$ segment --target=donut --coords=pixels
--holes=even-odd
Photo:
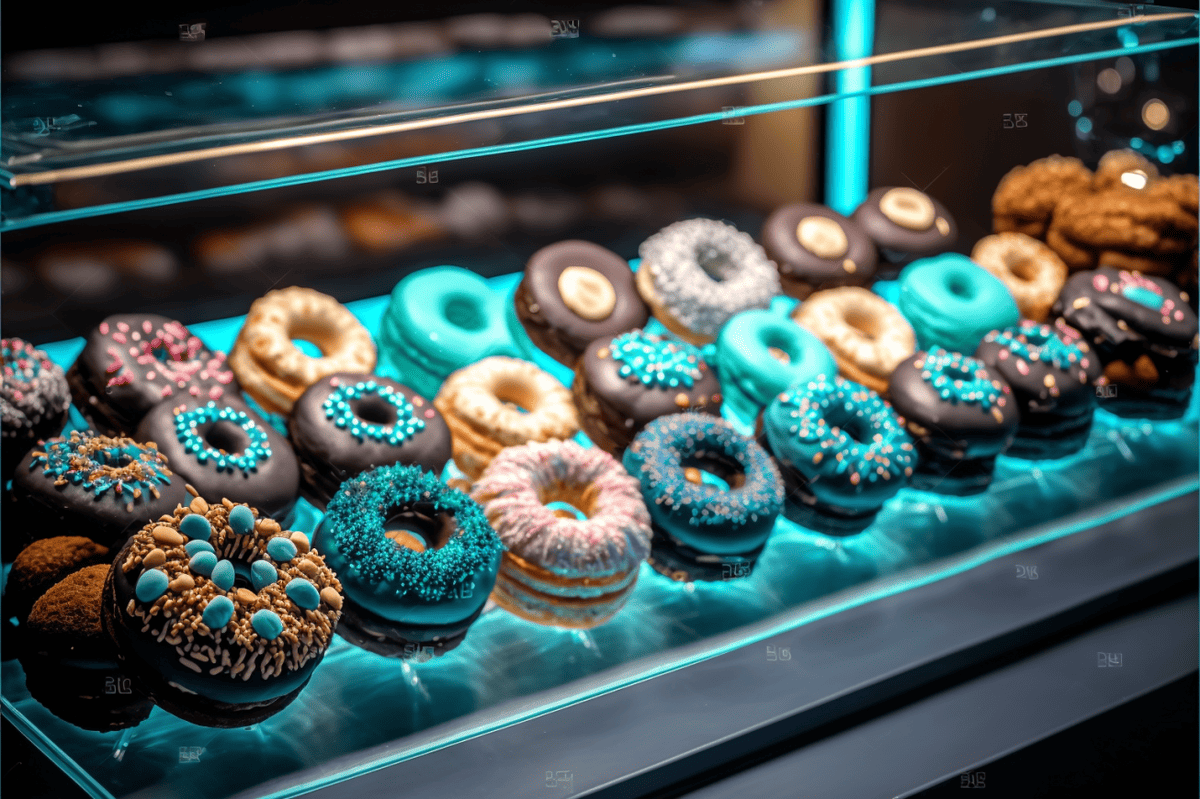
[[[308,388],[296,403],[288,422],[289,438],[300,466],[302,496],[322,509],[344,481],[360,473],[379,466],[395,463],[420,466],[439,475],[451,456],[451,433],[442,416],[433,405],[402,384],[384,377],[351,373],[339,373],[322,379]]]
[[[120,668],[115,646],[102,627],[101,619],[103,587],[111,568],[110,564],[96,564],[74,571],[49,588],[34,604],[23,627],[18,653],[25,675],[25,686],[31,696],[54,715],[81,729],[103,732],[131,728],[148,718],[155,705]]]
[[[853,382],[859,383],[882,395],[887,395],[889,377],[897,365],[916,350],[916,338],[913,329],[897,308],[870,291],[859,287],[845,287],[816,293],[796,308],[792,315],[793,321],[816,336],[829,350],[841,375]]]
[[[1068,269],[1055,252],[1040,241],[1019,232],[1005,232],[984,237],[977,242],[972,251],[970,260],[1001,281],[1013,297],[1021,317],[1040,323],[1047,321],[1051,309],[1067,279]]]
[[[14,618],[23,623],[34,603],[54,585],[70,574],[92,565],[110,564],[112,559],[109,548],[81,536],[56,536],[35,541],[23,549],[14,559],[4,586],[3,613],[5,620]]]
[[[92,431],[72,431],[67,435],[46,440],[40,448],[27,453],[16,471],[4,515],[3,558],[7,562],[32,541],[64,535],[82,536],[108,547],[119,547],[125,539],[149,520],[170,511],[186,497],[184,479],[168,466],[168,457],[152,444],[140,444],[129,438],[98,435]]]
[[[23,457],[40,441],[59,434],[66,422],[71,400],[70,390],[62,368],[50,360],[47,354],[18,338],[0,339],[3,367],[0,377],[0,451],[2,458],[0,481],[7,481]]]
[[[228,398],[222,402],[187,401],[182,403],[162,403],[145,416],[137,431],[138,440],[153,441],[169,460],[175,472],[207,499],[222,497],[252,505],[276,520],[286,522],[299,494],[300,468],[286,438],[244,403]]]
[[[210,351],[180,323],[158,315],[122,315],[108,317],[90,333],[84,348],[66,374],[75,405],[96,431],[112,434],[131,434],[148,411],[164,399],[196,398],[219,401],[229,396],[237,396],[237,384],[225,361],[224,353]]]
[[[623,607],[634,588],[641,564],[649,555],[651,534],[649,516],[637,481],[608,453],[569,441],[554,441],[509,448],[498,454],[473,487],[470,495],[481,507],[505,546],[493,595],[497,605],[529,621],[562,627],[591,628],[604,623]],[[554,504],[567,504],[580,513],[550,508]]]
[[[1103,367],[1103,375],[1110,387],[1101,402],[1101,407],[1120,416],[1153,419],[1171,419],[1181,417],[1189,405],[1197,357],[1197,315],[1188,303],[1189,297],[1165,279],[1104,267],[1074,274],[1068,280],[1052,311],[1057,323],[1074,330],[1091,346]]]
[[[839,377],[822,374],[780,393],[762,414],[757,440],[774,459],[780,471],[786,491],[783,513],[789,520],[809,529],[835,536],[855,534],[869,527],[886,501],[895,495],[912,475],[917,459],[914,444],[890,405],[870,389]]]
[[[349,310],[334,299],[311,289],[294,286],[272,291],[254,301],[230,354],[230,365],[242,386],[243,391],[267,411],[285,415],[290,414],[293,404],[307,388],[321,378],[339,372],[369,373],[373,370],[376,360],[375,349],[368,332]],[[308,356],[293,342],[293,338],[308,341],[320,348],[323,357]]]
[[[797,382],[810,380],[820,374],[835,374],[837,367],[827,348],[812,333],[771,311],[752,310],[739,313],[724,326],[717,340],[714,362],[719,378],[725,404],[746,420],[753,420],[775,395]]]
[[[529,260],[514,297],[515,314],[525,331],[536,346],[564,365],[572,367],[592,341],[644,326],[649,318],[649,311],[635,287],[633,273],[625,259],[598,245],[585,241],[571,240],[556,243],[538,250]]]
[[[529,362],[500,356],[492,356],[455,372],[446,380],[433,402],[450,428],[454,463],[471,480],[477,479],[489,463],[503,448],[532,442],[572,438],[579,430],[579,421],[570,391],[549,374]]]
[[[899,268],[915,259],[944,253],[953,249],[957,241],[958,231],[954,218],[940,202],[921,191],[907,187],[883,187],[872,190],[852,214],[852,219],[863,228],[875,243],[881,256],[876,275],[883,280],[894,277]]]
[[[1014,440],[1005,454],[1014,457],[1034,459],[1061,458],[1084,448],[1091,428],[1096,402],[1094,385],[1102,374],[1102,365],[1086,342],[1078,338],[1068,339],[1056,333],[1052,326],[1024,320],[1019,325],[987,333],[974,356],[1001,376],[1012,388],[1012,398],[1019,410],[1019,422]]]
[[[966,257],[956,253],[947,254],[914,262],[900,275],[898,308],[911,325],[921,349],[940,347],[952,352],[973,353],[987,332],[1017,324],[1020,316],[1016,301],[1003,282]]]
[[[649,423],[624,453],[623,462],[628,472],[639,479],[642,496],[649,511],[653,536],[649,562],[657,571],[678,581],[717,580],[748,576],[771,533],[783,505],[784,489],[778,469],[764,450],[752,439],[737,433],[726,420],[706,414],[691,412],[664,416]],[[728,485],[713,484],[711,475]]]
[[[874,281],[878,257],[874,241],[858,223],[822,205],[797,202],[778,208],[767,218],[762,231],[763,246],[768,257],[776,262],[783,292],[802,301],[815,291],[846,286],[868,286]]]
[[[920,351],[900,364],[892,375],[890,383],[891,402],[914,440],[918,457],[911,479],[913,488],[945,494],[966,496],[985,492],[992,479],[996,457],[1008,448],[1014,437],[1019,421],[1019,411],[1010,387],[997,372],[975,358],[937,348],[927,351]]]
[[[1018,166],[1009,171],[1000,181],[992,198],[993,228],[996,233],[1018,232],[1044,241],[1057,203],[1062,197],[1091,190],[1094,175],[1079,159],[1054,155],[1033,162],[1026,166]]]
[[[117,646],[122,664],[162,709],[193,723],[211,727],[237,727],[260,722],[287,706],[305,686],[330,643],[340,616],[343,597],[338,579],[303,533],[287,531],[249,506],[226,500],[210,503],[195,495],[190,502],[147,524],[118,552],[104,588],[102,623]]]
[[[652,420],[664,415],[696,410],[716,415],[720,413],[722,397],[718,378],[695,347],[678,341],[669,341],[641,330],[636,330],[592,342],[576,365],[572,393],[581,428],[594,445],[618,458],[643,428]]]
[[[366,472],[344,483],[330,503],[314,539],[342,579],[346,598],[339,634],[357,646],[387,657],[408,657],[429,652],[438,656],[460,644],[494,587],[503,546],[479,505],[459,490],[447,487],[433,474],[415,466],[389,465]]]
[[[636,276],[636,287],[656,318],[674,334],[693,344],[705,344],[714,341],[722,325],[738,312],[755,308],[768,308],[773,297],[781,293],[778,271],[752,237],[730,225],[712,219],[691,219],[669,225],[643,242],[639,248],[641,260]]]
[[[442,383],[452,372],[490,356],[503,356],[532,360],[532,354],[510,331],[503,296],[475,273],[458,267],[442,266],[414,272],[399,282],[393,290],[379,333],[381,352],[397,371],[399,380],[427,399],[433,399]]]

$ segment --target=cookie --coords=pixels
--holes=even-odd
[[[1121,187],[1093,193],[1082,193],[1064,197],[1056,207],[1045,239],[1072,271],[1092,269],[1102,264],[1162,276],[1172,275],[1194,247],[1197,230],[1197,216],[1186,211],[1173,195],[1180,189],[1139,191]]]
[[[1126,187],[1136,190],[1143,189],[1159,180],[1159,172],[1154,164],[1133,150],[1113,150],[1102,156],[1093,177],[1092,188],[1097,191]]]
[[[1093,181],[1093,173],[1078,159],[1053,155],[1024,166],[1015,167],[1002,178],[993,196],[994,232],[1014,231],[1040,239],[1045,237],[1056,206],[1060,198],[1076,193],[1090,191]]]

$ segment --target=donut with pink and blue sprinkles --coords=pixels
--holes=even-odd
[[[642,495],[650,514],[653,537],[649,563],[658,571],[678,581],[719,580],[748,576],[773,529],[784,502],[784,486],[778,470],[769,455],[753,439],[739,434],[726,420],[703,413],[691,412],[664,416],[649,423],[623,455],[624,468],[639,479]]]
[[[0,479],[7,480],[22,458],[40,441],[60,434],[66,421],[71,399],[68,385],[62,368],[52,362],[47,354],[18,338],[0,340],[4,368],[0,380],[0,449],[2,456]]]
[[[896,494],[913,474],[917,459],[914,443],[890,405],[870,389],[835,375],[832,379],[822,375],[780,393],[761,416],[759,441],[779,465],[787,491],[783,514],[800,526],[830,535],[850,535],[868,528],[886,501]]]

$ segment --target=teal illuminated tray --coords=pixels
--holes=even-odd
[[[611,622],[587,632],[540,627],[492,607],[477,621],[460,647],[433,661],[406,663],[378,657],[337,639],[309,685],[293,705],[267,721],[248,729],[216,730],[194,726],[157,709],[140,725],[124,732],[92,733],[58,719],[28,694],[19,662],[2,664],[3,714],[93,797],[178,796],[223,799],[272,781],[296,786],[271,795],[290,796],[392,763],[694,663],[747,643],[737,632],[753,625],[757,641],[773,618],[787,616],[786,629],[879,595],[942,579],[973,565],[1087,528],[1071,518],[1104,506],[1121,515],[1196,489],[1200,409],[1195,402],[1184,420],[1162,423],[1122,420],[1100,409],[1086,450],[1060,462],[1032,462],[1000,457],[994,485],[982,496],[962,500],[903,489],[865,533],[845,540],[829,539],[782,519],[750,576],[718,583],[676,584],[644,565],[629,603]],[[198,323],[190,328],[212,348],[229,350],[244,318]],[[373,332],[378,330],[388,297],[349,303],[351,310]],[[83,346],[79,339],[43,345],[55,361],[68,366]],[[296,528],[311,532],[321,514],[301,500]],[[571,373],[538,352],[538,364],[568,382]],[[495,288],[512,293],[519,275],[491,279]],[[793,301],[779,298],[774,310],[785,314]],[[1136,496],[1137,502],[1121,508],[1122,498]]]

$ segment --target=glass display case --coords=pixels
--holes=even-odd
[[[1110,150],[1134,151],[1161,176],[1196,173],[1198,15],[1194,10],[1085,0],[760,0],[664,6],[584,5],[572,13],[488,13],[357,26],[247,33],[198,18],[173,21],[177,37],[4,52],[1,140],[2,335],[31,342],[66,370],[80,356],[87,334],[112,313],[159,313],[179,320],[211,350],[231,351],[252,302],[271,289],[304,285],[336,298],[378,341],[394,285],[411,273],[447,264],[475,271],[510,305],[531,254],[556,241],[584,238],[639,266],[639,245],[668,224],[695,216],[723,220],[759,240],[766,218],[780,205],[814,201],[849,217],[875,187],[910,187],[937,199],[956,219],[955,252],[966,254],[994,229],[993,196],[1006,173],[1052,155],[1076,158],[1092,170]],[[215,730],[156,709],[127,729],[97,733],[71,723],[70,695],[92,689],[31,683],[21,662],[17,623],[3,623],[2,715],[91,797],[344,797],[385,791],[462,796],[674,795],[714,781],[724,763],[821,739],[839,725],[1103,619],[1194,591],[1200,407],[1165,421],[1110,412],[1118,386],[1100,381],[1091,431],[1082,450],[1057,460],[998,456],[990,487],[967,497],[902,487],[863,531],[841,538],[780,518],[752,570],[730,563],[716,580],[676,580],[643,563],[629,601],[610,621],[588,630],[536,625],[489,602],[460,646],[436,657],[385,658],[336,637],[307,686],[285,710],[250,727]],[[1196,669],[1195,620],[1155,631],[1180,647],[1121,686],[1126,698]],[[570,388],[576,372],[522,339],[528,359]],[[974,765],[935,757],[901,792]],[[1193,222],[1174,282],[1195,287],[1196,226]],[[287,527],[313,535],[323,511],[301,499]],[[747,437],[762,432],[755,416],[726,403],[724,417]],[[136,682],[108,677],[103,694],[137,696]],[[901,283],[882,279],[871,291],[898,304]],[[784,321],[799,302],[780,293],[769,308]],[[405,382],[404,370],[381,356],[376,373]],[[1048,720],[1022,734],[1028,741],[1072,719]],[[73,408],[67,430],[88,426]],[[287,419],[262,412],[283,435]]]

